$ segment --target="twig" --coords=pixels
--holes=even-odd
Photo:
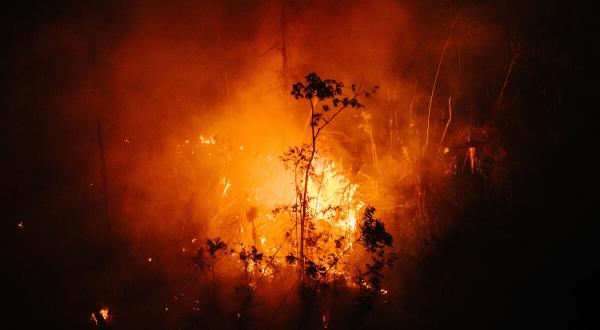
[[[215,220],[219,215],[232,206],[237,202],[237,199],[235,199],[232,201],[227,205],[217,212],[213,218],[212,217],[211,222]]]
[[[521,55],[521,51],[516,50],[514,53],[508,68],[503,85],[499,93],[499,95],[495,106],[495,110],[498,110],[502,101],[504,93],[509,81],[513,67],[517,60],[520,56]]]
[[[423,155],[427,150],[429,137],[430,123],[431,110],[433,98],[435,91],[442,63],[450,40],[460,12],[457,12],[451,24],[450,30],[442,51],[438,64],[433,84],[428,107],[427,125],[426,132],[426,139],[423,151]]]
[[[280,44],[278,43],[275,44],[264,52],[258,57],[262,58],[263,57],[272,50],[277,48],[281,48]]]
[[[428,108],[427,122],[426,133],[426,138],[423,153],[425,153],[427,149],[428,145],[430,125],[430,122],[432,103],[439,75],[440,69],[444,59],[447,48],[451,35],[449,34],[444,45],[440,59],[437,68],[432,88]]]
[[[448,105],[449,117],[444,130],[439,144],[440,146],[441,147],[445,138],[448,128],[452,118],[452,97],[449,97],[448,101]]]
[[[355,244],[359,243],[360,239],[362,239],[364,235],[360,234],[362,235],[353,242],[355,243],[350,244],[342,253],[337,256],[335,260],[330,266],[330,267],[323,272],[317,281],[317,284],[321,282],[325,277],[330,270],[337,266],[337,265],[341,259],[354,245]]]
[[[285,301],[286,301],[289,296],[300,282],[301,277],[299,277],[294,284],[286,294],[281,301],[275,310],[272,317],[271,318],[267,327],[267,329],[271,329],[272,324],[275,318],[278,314]]]

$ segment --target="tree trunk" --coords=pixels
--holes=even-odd
[[[316,151],[316,139],[314,127],[312,120],[314,113],[314,106],[311,101],[311,130],[312,146],[311,155],[307,164],[305,172],[304,185],[301,208],[300,235],[300,255],[299,266],[302,278],[304,278],[304,269],[305,253],[304,251],[305,239],[304,235],[305,231],[306,214],[307,206],[307,199],[308,181],[311,167]]]

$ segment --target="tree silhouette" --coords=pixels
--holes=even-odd
[[[215,266],[217,259],[218,254],[221,250],[225,250],[227,248],[227,244],[219,237],[212,239],[206,239],[206,252],[203,248],[199,248],[196,253],[192,258],[192,262],[201,270],[205,269],[210,268],[211,273],[212,277],[212,292],[213,302],[216,302],[216,293],[215,270]],[[206,253],[208,253],[209,258],[207,258]]]
[[[310,119],[311,133],[311,145],[305,145],[299,150],[292,148],[287,154],[293,153],[299,156],[295,164],[303,171],[303,188],[300,192],[300,227],[299,268],[302,276],[304,276],[305,268],[305,247],[306,241],[305,234],[306,230],[308,199],[308,181],[317,149],[317,143],[319,135],[335,118],[348,108],[359,109],[365,107],[359,100],[363,97],[368,97],[377,91],[378,85],[367,92],[360,87],[353,83],[348,94],[343,82],[330,79],[322,79],[316,73],[312,72],[305,76],[305,82],[298,82],[293,85],[291,93],[297,100],[306,100],[310,107],[311,115]],[[323,103],[321,107],[316,107],[319,102]]]

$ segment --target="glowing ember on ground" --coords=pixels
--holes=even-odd
[[[323,313],[322,318],[323,328],[328,328],[328,317],[327,313]]]
[[[99,311],[99,313],[102,317],[104,320],[108,322],[110,317],[109,313],[109,309],[107,308],[101,308]]]
[[[468,157],[471,173],[474,173],[476,165],[477,160],[476,159],[476,151],[475,147],[469,147],[468,150]]]
[[[112,320],[112,316],[109,307],[102,307],[97,311],[99,312],[91,313],[90,320],[95,326],[99,326],[103,325],[110,324]]]
[[[91,315],[90,320],[96,325],[98,325],[98,321],[94,313],[91,313]]]

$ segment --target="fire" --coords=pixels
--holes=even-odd
[[[314,211],[316,220],[325,221],[335,227],[339,228],[342,232],[353,233],[356,228],[356,224],[357,214],[364,204],[356,199],[356,193],[359,185],[351,183],[343,174],[341,168],[336,167],[336,163],[325,158],[317,158],[314,165],[317,175],[317,179],[310,179],[308,185],[308,194],[314,198],[309,202],[310,208]],[[336,214],[330,214],[329,209],[336,206],[343,208]]]
[[[468,150],[468,156],[467,156],[469,161],[471,173],[474,173],[476,164],[476,151],[475,147],[469,147]]]
[[[297,194],[301,184],[301,167],[296,172],[287,170],[276,151],[266,152],[258,152],[244,143],[229,141],[226,137],[217,141],[214,136],[200,135],[196,144],[184,140],[175,147],[183,168],[197,172],[191,176],[201,175],[208,178],[212,175],[215,183],[211,196],[206,196],[218,206],[213,215],[207,237],[220,237],[231,246],[255,246],[267,258],[271,258],[272,262],[269,266],[264,265],[244,267],[243,263],[235,263],[249,272],[259,274],[263,278],[267,278],[273,274],[275,265],[286,265],[284,257],[290,254],[298,255],[299,227],[299,218],[298,207],[300,200]],[[307,187],[309,216],[313,233],[325,238],[323,245],[318,248],[327,253],[336,255],[350,251],[355,237],[359,215],[365,204],[359,197],[360,185],[347,177],[341,162],[319,153],[314,157]],[[341,269],[332,269],[329,275],[345,275]],[[234,259],[239,258],[234,252],[229,255]],[[217,160],[209,159],[211,155],[219,156]]]
[[[102,307],[96,312],[91,313],[90,317],[90,321],[96,326],[106,325],[111,323],[112,319],[112,316],[110,312],[110,308],[108,307]]]
[[[222,198],[226,198],[227,197],[227,193],[232,184],[230,183],[232,182],[228,181],[226,177],[222,177],[219,183],[224,186],[223,192],[222,192],[221,196]]]
[[[99,311],[99,313],[106,322],[110,321],[109,320],[110,315],[109,314],[109,309],[107,308],[101,308]]]
[[[216,140],[214,136],[205,136],[201,134],[198,138],[199,142],[203,144],[216,144]],[[186,143],[189,143],[189,140],[186,140]]]

